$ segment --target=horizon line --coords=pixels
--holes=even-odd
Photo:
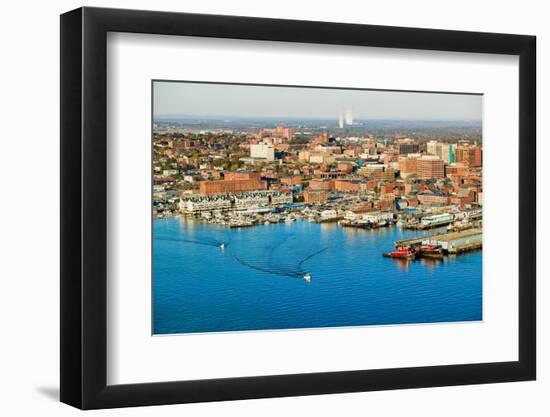
[[[202,118],[215,119],[223,120],[221,119],[292,119],[315,120],[333,120],[338,121],[338,117],[320,116],[248,116],[226,115],[193,115],[185,114],[169,113],[167,114],[163,114],[153,115],[153,119],[160,118],[173,118],[198,119]],[[448,118],[440,119],[420,118],[416,119],[410,118],[377,118],[353,117],[357,121],[398,121],[421,122],[476,122],[481,123],[483,119],[454,119]]]

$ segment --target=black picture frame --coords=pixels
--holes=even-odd
[[[82,409],[89,409],[322,394],[532,380],[536,377],[536,165],[536,38],[532,36],[272,19],[83,7],[61,15],[61,320],[61,401]],[[106,41],[108,32],[120,32],[328,44],[515,55],[519,56],[519,332],[519,361],[317,373],[117,385],[107,386],[107,180]]]

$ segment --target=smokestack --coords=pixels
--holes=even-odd
[[[349,107],[346,111],[345,120],[346,124],[351,126],[352,124],[353,126],[353,120],[352,109],[350,108]]]

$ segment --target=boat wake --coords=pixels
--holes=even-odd
[[[204,237],[200,239],[182,239],[158,237],[154,240],[161,241],[201,245],[206,246],[219,248],[234,259],[238,263],[246,267],[260,272],[278,276],[306,279],[307,283],[311,281],[311,275],[304,269],[305,265],[308,261],[326,251],[327,247],[321,248],[309,253],[303,254],[303,245],[295,240],[289,241],[295,234],[288,234],[283,236],[278,242],[270,246],[257,248],[262,255],[251,257],[254,255],[244,256],[238,253],[240,248],[232,246],[230,252],[228,249],[230,242],[229,236],[226,240],[221,240],[217,238]]]
[[[234,259],[240,264],[249,268],[253,269],[257,271],[266,273],[274,275],[290,277],[298,278],[302,278],[304,274],[301,274],[297,272],[291,271],[286,271],[281,268],[258,265],[253,263],[249,261],[244,260],[235,255],[234,254]]]
[[[327,250],[328,248],[325,247],[307,256],[302,260],[300,261],[298,265],[300,269],[302,268],[303,264],[307,261],[320,254]]]
[[[214,239],[204,238],[199,240],[185,239],[163,238],[155,238],[155,240],[173,242],[188,243],[207,246],[222,248],[223,249],[229,247],[229,240],[225,241]]]
[[[300,250],[286,243],[292,235],[288,235],[276,244],[264,250],[269,253],[267,257],[259,257],[252,260],[246,259],[234,253],[233,258],[240,264],[247,267],[264,273],[281,276],[304,279],[309,282],[312,278],[304,268],[305,263],[321,253],[325,252],[328,248],[322,248],[296,259],[297,254],[299,257]],[[284,253],[280,253],[279,248],[285,248]]]

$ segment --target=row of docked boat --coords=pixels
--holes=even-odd
[[[443,250],[440,246],[432,245],[422,245],[418,246],[413,246],[398,248],[390,252],[383,253],[384,257],[401,259],[412,260],[419,258],[441,259],[444,257]]]
[[[392,223],[384,219],[381,219],[377,221],[373,221],[364,219],[350,220],[345,219],[338,222],[339,225],[343,227],[361,228],[366,229],[371,229],[375,228],[384,227],[391,225]]]
[[[245,218],[234,218],[229,221],[229,227],[232,228],[238,228],[251,227],[258,223],[257,222],[257,221],[253,219]]]

